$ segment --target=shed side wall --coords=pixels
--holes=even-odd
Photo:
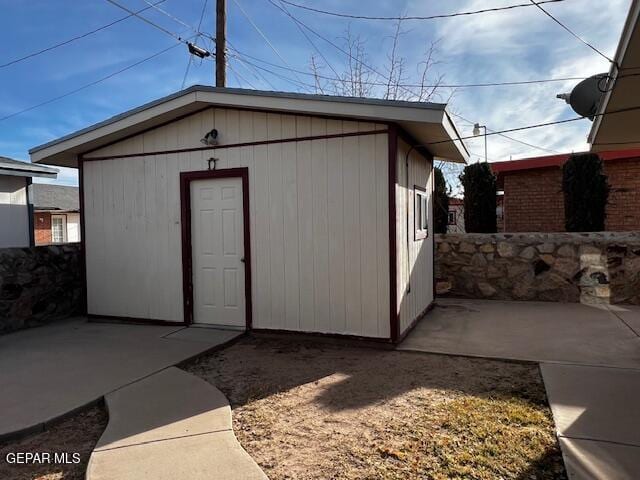
[[[190,152],[161,154],[84,162],[84,195],[88,301],[89,314],[183,321],[179,172],[206,170],[209,157],[217,157],[216,168],[249,167],[253,328],[345,334],[389,338],[388,154],[386,133]],[[385,125],[224,109],[210,109],[106,148],[113,155],[156,152],[201,146],[199,139],[213,127],[219,130],[221,145],[286,138],[314,136],[387,129]]]
[[[410,147],[404,140],[398,140],[396,200],[397,276],[397,295],[400,331],[401,336],[434,300],[433,287],[433,177],[432,173],[433,161],[428,161],[418,152],[412,150],[409,159],[407,182],[406,155]],[[424,188],[428,197],[428,237],[417,241],[414,234],[415,185]]]
[[[0,175],[0,247],[28,247],[30,242],[29,225],[29,212],[27,204],[27,177]]]

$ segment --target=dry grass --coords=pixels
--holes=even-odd
[[[266,339],[249,338],[188,366],[188,370],[204,378],[222,390],[232,402],[235,432],[244,447],[272,479],[523,479],[562,479],[566,478],[539,372],[536,366],[494,361]]]
[[[34,434],[17,441],[12,442],[0,443],[0,479],[7,480],[83,480],[90,454],[107,424],[107,415],[105,409],[101,406],[95,406],[87,410],[82,411],[55,425],[47,431]],[[8,464],[6,460],[7,453],[28,452],[34,453],[51,452],[76,452],[80,454],[80,464],[34,464],[22,465]]]

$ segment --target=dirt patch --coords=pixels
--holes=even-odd
[[[271,479],[440,479],[461,478],[484,479],[561,479],[566,478],[550,412],[537,366],[495,361],[260,338],[247,338],[224,350],[200,359],[185,368],[221,389],[232,403],[234,429],[242,445]]]
[[[0,443],[0,478],[9,480],[83,480],[90,455],[94,447],[107,424],[108,419],[104,406],[95,406],[76,414],[55,425],[46,431],[34,434],[17,441]],[[61,464],[49,463],[33,463],[25,465],[9,464],[7,458],[12,456],[19,452],[41,453],[49,453],[53,463],[55,453],[68,453],[70,462],[74,462],[73,453],[79,454],[79,463],[65,463]]]

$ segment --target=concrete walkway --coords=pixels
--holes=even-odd
[[[267,480],[266,475],[242,448],[236,439],[232,429],[231,410],[227,400],[220,391],[208,383],[188,373],[176,368],[170,368],[109,394],[105,398],[109,414],[109,423],[91,455],[86,476],[86,480],[137,480],[141,479],[168,480],[205,480],[226,479]]]
[[[112,391],[229,341],[238,336],[240,332],[213,329],[94,323],[89,323],[81,318],[0,336],[0,439],[7,439],[21,434],[44,429],[47,423],[95,401]]]
[[[447,299],[438,301],[438,306],[425,317],[399,348],[405,350],[519,360],[539,362],[568,474],[571,480],[630,480],[640,478],[640,336],[640,307],[617,306],[599,307],[582,305],[534,302],[508,302]]]

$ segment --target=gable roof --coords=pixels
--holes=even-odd
[[[264,110],[268,111],[340,117],[350,119],[397,123],[423,145],[430,144],[427,149],[435,156],[452,161],[464,163],[468,158],[468,153],[455,126],[446,111],[444,104],[344,97],[213,87],[196,85],[126,112],[66,136],[33,148],[29,152],[33,161],[77,168],[77,156],[86,152],[171,121],[210,106]]]
[[[36,211],[63,211],[70,212],[79,211],[79,188],[72,186],[66,186],[42,184],[32,184],[33,199],[32,202]]]
[[[0,156],[0,175],[31,177],[57,178],[58,170],[53,168],[28,162],[22,161]]]

